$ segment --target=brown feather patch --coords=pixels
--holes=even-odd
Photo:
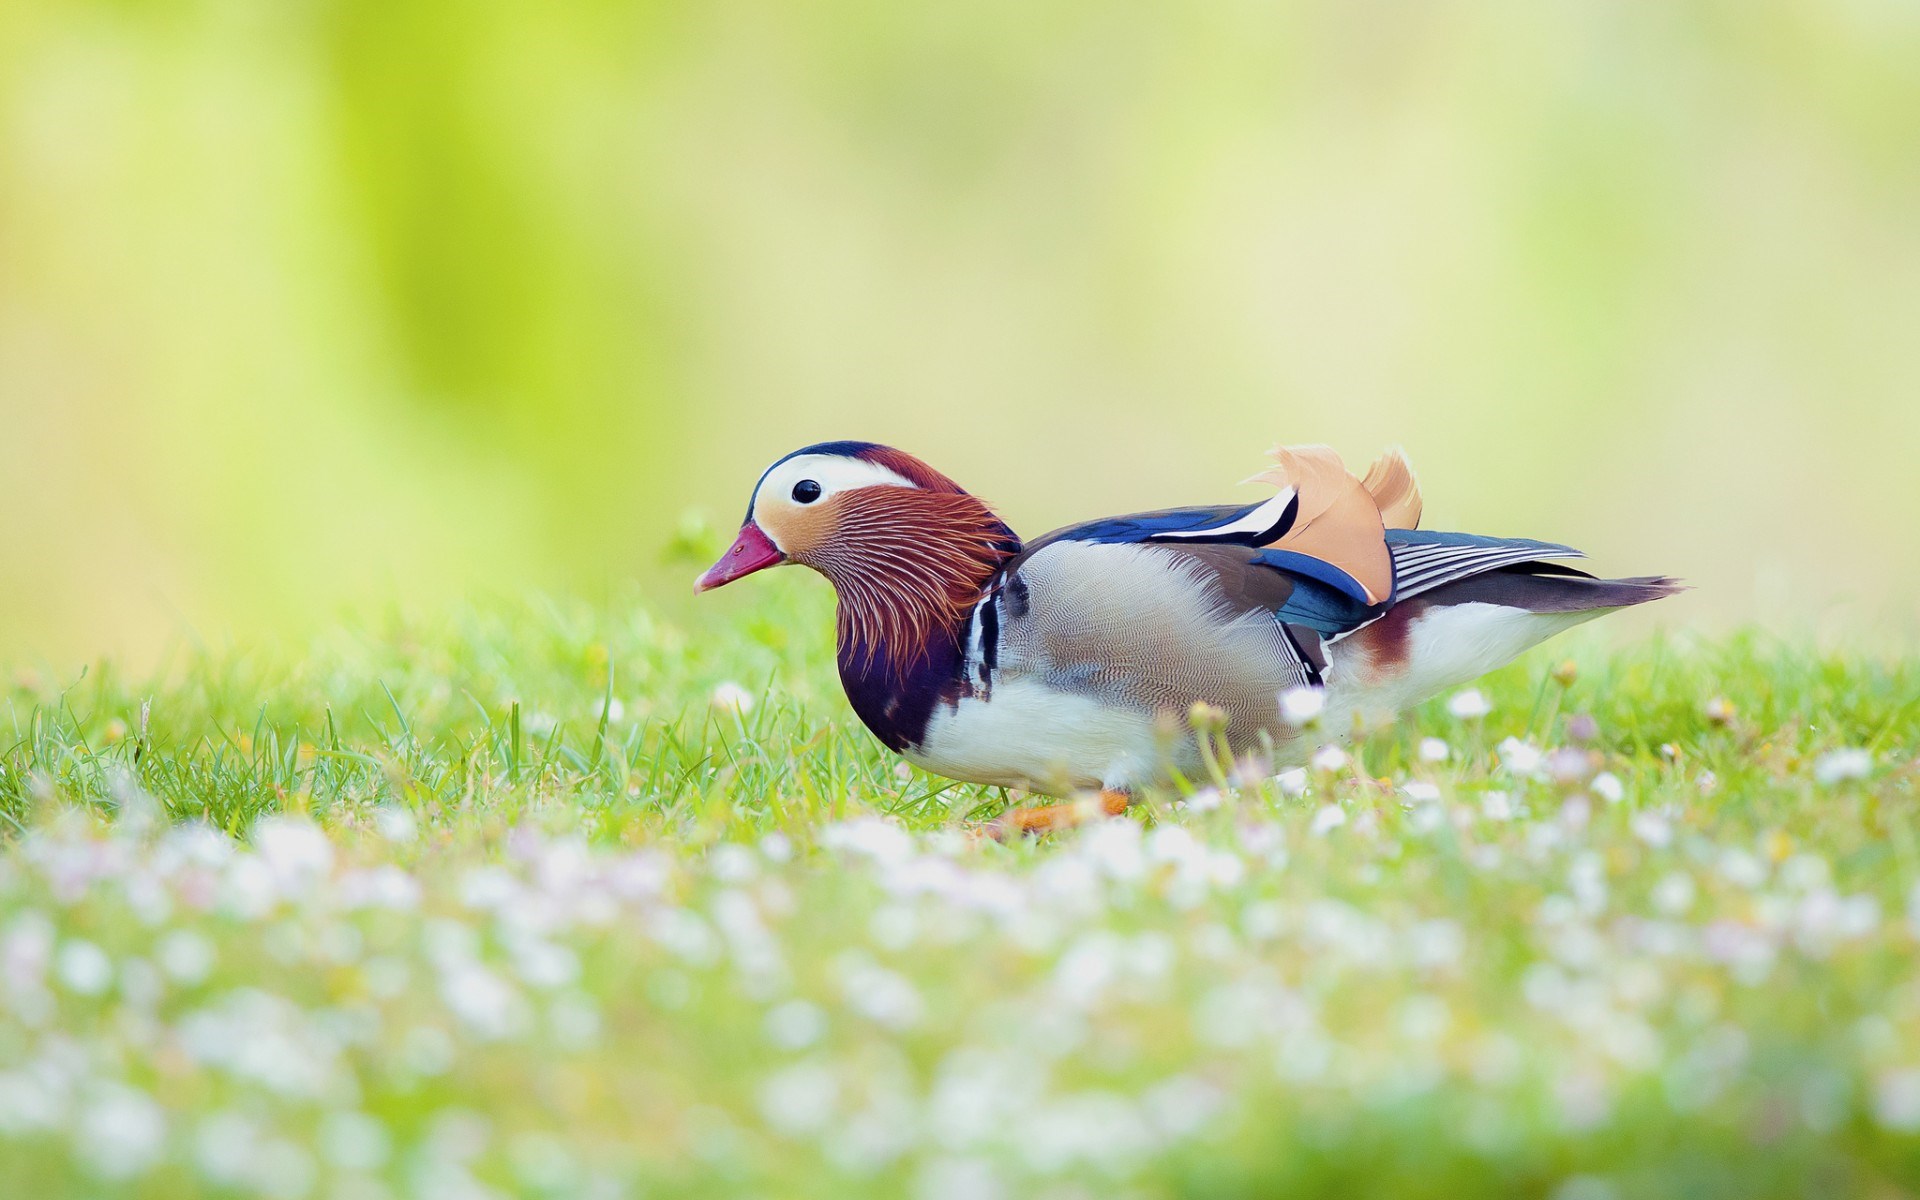
[[[953,480],[913,455],[889,446],[877,445],[857,451],[855,457],[894,472],[922,489],[932,492],[964,494],[964,490]]]
[[[819,571],[832,582],[838,595],[838,633],[841,644],[870,663],[881,650],[902,672],[921,661],[936,630],[953,628],[964,621],[994,573],[1018,551],[1018,541],[983,501],[966,493],[877,486],[845,491],[822,508],[822,516],[831,523],[827,534],[794,559]]]
[[[1403,449],[1392,445],[1371,466],[1362,481],[1363,487],[1373,498],[1380,511],[1385,528],[1417,530],[1423,509],[1423,503],[1415,474]]]
[[[1361,586],[1371,603],[1381,603],[1393,590],[1393,564],[1385,542],[1381,510],[1368,490],[1348,471],[1337,453],[1323,444],[1295,447],[1276,447],[1271,453],[1276,465],[1253,478],[1280,488],[1294,488],[1298,496],[1297,517],[1289,530],[1274,545],[1308,554],[1341,569]]]

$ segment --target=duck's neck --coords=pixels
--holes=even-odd
[[[897,751],[921,741],[935,704],[958,686],[963,673],[967,622],[992,577],[1020,550],[1019,538],[980,501],[970,495],[917,492],[886,497],[887,507],[868,514],[855,509],[844,515],[834,547],[810,562],[833,582],[838,596],[838,670],[850,702],[865,724],[890,748]]]

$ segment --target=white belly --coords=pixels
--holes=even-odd
[[[1182,726],[1161,733],[1150,713],[1055,688],[1031,676],[997,682],[984,699],[973,697],[936,711],[922,744],[904,752],[908,760],[933,773],[968,781],[1059,795],[1101,787],[1125,788],[1142,786],[1158,778],[1169,754],[1183,757],[1191,737]]]
[[[1540,613],[1489,603],[1464,603],[1435,607],[1415,619],[1409,628],[1404,662],[1385,669],[1371,661],[1366,638],[1357,635],[1336,641],[1330,648],[1324,728],[1345,733],[1359,726],[1376,727],[1407,709],[1502,666],[1540,642],[1609,610]]]

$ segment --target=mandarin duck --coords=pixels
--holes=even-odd
[[[1417,529],[1423,503],[1411,467],[1399,449],[1387,451],[1361,479],[1327,446],[1279,448],[1257,480],[1278,489],[1262,502],[1160,510],[1075,524],[1025,543],[982,501],[916,457],[884,445],[843,440],[805,447],[778,460],[760,476],[736,541],[695,584],[703,592],[769,567],[797,562],[824,574],[837,591],[837,670],[854,712],[883,744],[926,771],[959,780],[1094,801],[1011,812],[1000,828],[1038,832],[1097,811],[1119,813],[1136,791],[1203,768],[1194,713],[1217,713],[1232,751],[1303,757],[1315,748],[1282,714],[1281,696],[1313,698],[1323,729],[1335,734],[1376,723],[1504,664],[1540,641],[1598,615],[1679,591],[1672,578],[1600,579],[1554,561],[1582,556],[1563,544]]]

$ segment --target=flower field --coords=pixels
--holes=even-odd
[[[1610,1197],[1907,1194],[1920,1187],[1920,666],[1908,658],[1823,652],[1766,640],[1559,643],[1407,720],[1291,763],[1217,760],[1216,776],[1048,842],[1000,845],[975,834],[1009,799],[900,768],[859,729],[836,692],[821,605],[776,587],[763,608],[695,637],[644,612],[537,603],[345,628],[298,649],[193,652],[150,681],[98,664],[64,679],[38,668],[8,678],[11,730],[0,771],[0,1169],[9,1195],[317,1198],[724,1196],[1100,1197],[1325,1195]],[[1292,696],[1290,715],[1330,744],[1310,701]]]

